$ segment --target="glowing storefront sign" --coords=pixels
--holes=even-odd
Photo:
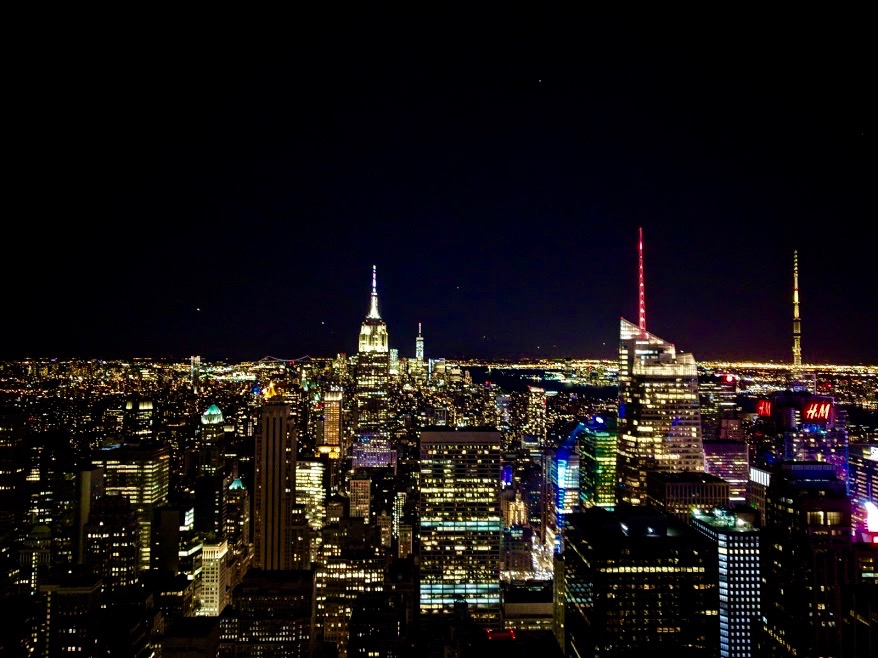
[[[757,415],[762,416],[771,416],[772,408],[772,402],[769,400],[761,399],[756,402],[756,409]]]
[[[803,410],[803,419],[807,421],[829,421],[832,408],[832,403],[827,401],[814,401],[805,403]]]

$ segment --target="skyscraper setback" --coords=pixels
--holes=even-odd
[[[380,432],[385,430],[388,417],[388,393],[390,370],[389,338],[386,323],[380,316],[378,308],[377,279],[376,266],[372,268],[372,288],[369,312],[363,322],[359,335],[356,374],[356,430],[358,434]]]
[[[697,366],[693,354],[678,353],[673,344],[648,332],[646,328],[642,229],[639,244],[639,326],[621,318],[619,353],[619,484],[618,501],[638,505],[646,504],[646,474],[652,470],[676,472],[704,470],[704,455],[700,415]]]

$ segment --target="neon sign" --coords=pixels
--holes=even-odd
[[[756,402],[756,409],[757,415],[762,416],[771,416],[772,408],[772,402],[769,400],[761,399]]]
[[[803,410],[803,418],[808,421],[829,421],[832,407],[832,403],[824,401],[813,401],[805,404]]]

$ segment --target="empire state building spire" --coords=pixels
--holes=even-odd
[[[370,310],[366,318],[375,319],[381,319],[378,309],[377,280],[376,267],[377,266],[373,265],[372,272],[372,286]]]
[[[378,352],[387,353],[389,349],[386,323],[381,317],[378,310],[377,279],[376,268],[373,264],[372,273],[372,288],[369,314],[362,321],[358,343],[359,352]]]

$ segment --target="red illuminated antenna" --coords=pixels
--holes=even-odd
[[[642,226],[639,229],[639,327],[642,335],[646,333],[646,321],[645,298],[644,272],[643,255],[643,247]]]

